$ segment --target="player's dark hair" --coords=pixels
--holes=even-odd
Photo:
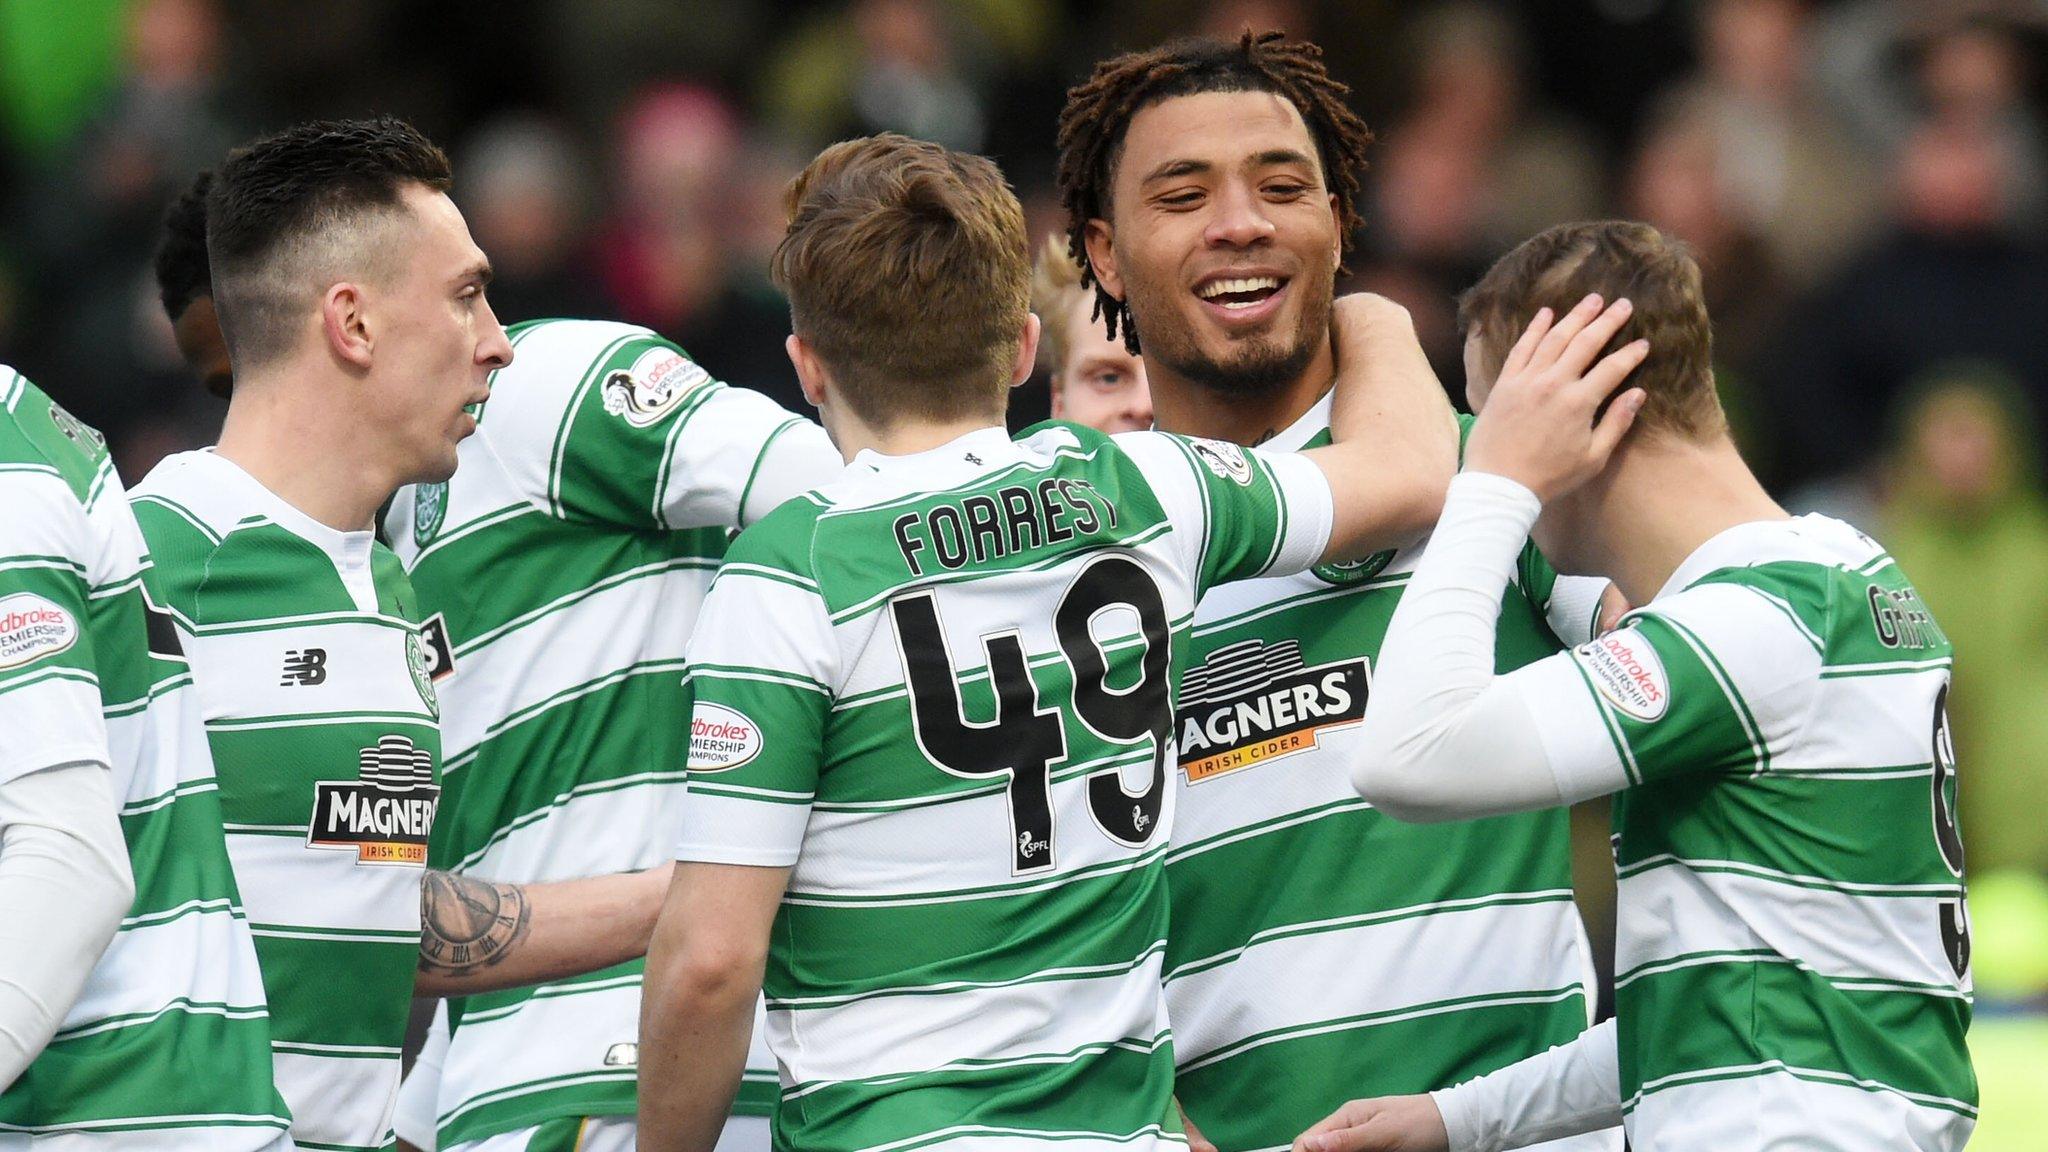
[[[207,246],[206,201],[213,178],[212,171],[202,171],[165,212],[161,237],[154,261],[154,270],[163,308],[175,324],[195,300],[212,294]]]
[[[410,124],[387,115],[376,119],[304,122],[233,151],[218,171],[206,201],[206,232],[216,309],[237,372],[287,351],[295,321],[308,302],[297,298],[290,277],[274,275],[312,240],[371,214],[399,208],[405,187],[416,184],[444,193],[453,183],[447,155]]]
[[[1091,219],[1110,219],[1111,191],[1128,125],[1140,110],[1168,98],[1209,92],[1270,91],[1288,100],[1299,112],[1315,144],[1326,186],[1336,195],[1341,257],[1349,257],[1360,220],[1355,203],[1373,136],[1362,119],[1344,103],[1350,88],[1327,75],[1320,47],[1273,30],[1257,34],[1248,29],[1235,41],[1210,38],[1184,38],[1145,52],[1126,53],[1099,63],[1088,81],[1070,90],[1059,120],[1057,186],[1068,217],[1068,250],[1097,294],[1095,315],[1104,319],[1113,340],[1121,324],[1125,346],[1135,355],[1140,351],[1127,306],[1110,296],[1095,276],[1086,251],[1086,228]]]

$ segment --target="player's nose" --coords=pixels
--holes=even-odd
[[[512,361],[514,353],[508,337],[486,300],[483,305],[483,329],[476,351],[476,362],[481,366],[494,370],[508,366]]]
[[[1154,421],[1154,413],[1148,390],[1139,387],[1127,401],[1126,408],[1126,416],[1139,427],[1150,427]]]
[[[1213,201],[1212,214],[1205,230],[1205,239],[1209,244],[1233,247],[1246,247],[1271,238],[1275,232],[1275,226],[1251,188],[1230,181],[1219,189]]]

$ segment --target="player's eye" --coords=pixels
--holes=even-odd
[[[1170,193],[1159,197],[1157,202],[1168,207],[1176,208],[1193,206],[1202,199],[1203,193],[1198,190],[1191,190],[1182,192]]]
[[[1121,386],[1122,382],[1122,374],[1115,371],[1105,371],[1096,374],[1092,379],[1094,384],[1099,388],[1105,390],[1111,390]]]

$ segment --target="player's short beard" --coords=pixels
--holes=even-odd
[[[1298,381],[1328,338],[1334,294],[1334,280],[1297,276],[1289,286],[1303,293],[1298,324],[1289,341],[1283,332],[1232,342],[1229,360],[1214,360],[1204,353],[1181,313],[1170,300],[1153,299],[1154,293],[1134,279],[1127,284],[1130,303],[1125,319],[1136,326],[1144,358],[1155,361],[1198,386],[1229,397],[1250,398],[1265,395]],[[1139,312],[1152,319],[1149,323],[1137,322]]]

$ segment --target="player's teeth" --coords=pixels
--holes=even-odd
[[[1200,287],[1200,295],[1207,300],[1223,294],[1249,292],[1264,289],[1278,289],[1278,279],[1271,277],[1255,277],[1212,281]]]

